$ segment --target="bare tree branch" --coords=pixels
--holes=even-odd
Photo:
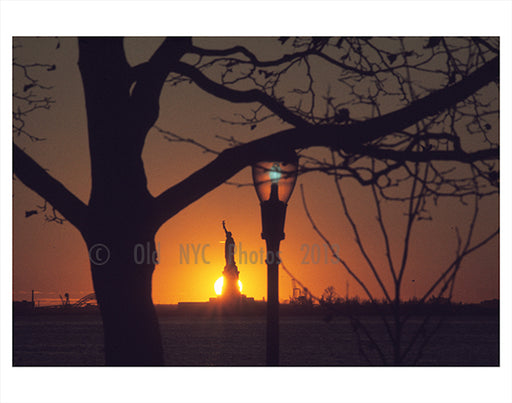
[[[187,37],[166,38],[166,39],[152,56],[149,61],[132,69],[134,84],[131,93],[131,99],[132,113],[139,114],[145,113],[142,117],[147,130],[154,124],[158,116],[159,106],[159,101],[162,88],[169,73],[179,60],[191,46],[191,39]]]
[[[351,277],[359,284],[366,294],[372,303],[377,304],[378,302],[374,297],[366,285],[355,273],[345,261],[335,250],[331,243],[323,233],[319,229],[313,219],[307,207],[305,199],[303,187],[301,185],[301,193],[303,204],[307,217],[311,224],[314,230],[322,239],[326,244],[330,250],[333,256],[344,268]],[[382,320],[386,328],[388,335],[393,344],[395,340],[396,335],[393,334],[389,325],[388,321],[383,313],[379,312]],[[386,361],[384,358],[384,362]]]
[[[172,69],[175,72],[191,78],[196,85],[207,92],[220,98],[228,100],[235,103],[248,103],[257,102],[262,104],[286,122],[291,124],[296,127],[311,126],[308,122],[292,112],[281,103],[270,96],[258,90],[251,90],[245,91],[235,90],[215,82],[207,77],[196,68],[186,63],[180,62]]]
[[[216,57],[229,56],[240,54],[246,57],[247,60],[234,59],[240,63],[250,63],[255,66],[260,67],[269,67],[278,66],[284,63],[290,62],[298,59],[302,59],[308,56],[316,56],[323,59],[336,66],[348,71],[355,72],[364,76],[368,76],[375,75],[375,72],[356,68],[347,64],[341,62],[334,59],[317,49],[308,49],[304,51],[298,51],[290,54],[286,54],[279,58],[271,60],[259,60],[253,53],[243,46],[236,46],[225,49],[206,49],[193,46],[190,52],[203,56],[212,56]]]
[[[224,151],[212,162],[178,184],[170,188],[157,197],[156,204],[161,217],[167,219],[230,178],[245,167],[270,157],[279,158],[279,153],[291,149],[304,149],[315,146],[322,146],[354,153],[365,149],[362,145],[373,140],[404,129],[421,119],[453,105],[484,85],[497,78],[499,58],[495,58],[462,81],[418,100],[399,110],[367,121],[346,125],[327,125],[313,126],[300,121],[300,127],[283,131]],[[384,150],[385,156],[393,155],[397,159],[400,154],[402,160],[426,159],[431,154],[434,159],[468,162],[468,155],[463,152],[442,151],[425,153],[424,157],[419,153],[408,151],[398,151],[394,154],[385,154],[389,150]],[[217,83],[210,87],[211,81],[205,78],[199,77],[199,81],[206,80],[205,86],[215,95],[235,101],[244,102],[259,101],[259,91],[253,91],[240,93],[234,90],[226,89]],[[497,149],[482,150],[484,157],[497,158],[499,153]],[[203,74],[188,65],[186,69],[195,79]],[[375,149],[370,148],[370,152],[378,154]],[[278,109],[285,108],[280,105]],[[287,116],[288,112],[283,112]]]
[[[367,253],[360,236],[356,225],[349,212],[345,198],[341,189],[339,178],[335,177],[335,184],[340,201],[343,208],[344,214],[349,222],[355,237],[356,243],[362,255],[366,261],[373,274],[374,277],[377,281],[384,295],[388,302],[391,302],[392,300],[389,294],[378,273],[374,264]]]
[[[405,161],[416,162],[443,161],[455,161],[467,163],[484,160],[494,160],[499,158],[499,148],[491,148],[467,153],[461,150],[437,151],[416,151],[383,149],[373,146],[362,146],[355,153],[385,160],[391,160],[401,162]]]
[[[18,146],[13,143],[13,166],[14,174],[28,187],[34,191],[46,200],[80,231],[84,231],[87,223],[87,206],[58,181],[50,175]]]

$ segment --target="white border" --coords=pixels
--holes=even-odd
[[[506,264],[510,262],[509,251],[501,248],[501,367],[497,368],[296,368],[281,369],[261,368],[165,368],[161,369],[103,368],[11,368],[11,285],[12,250],[11,207],[12,171],[10,147],[11,63],[11,37],[19,35],[129,35],[133,36],[188,35],[218,36],[225,35],[368,35],[497,35],[501,36],[501,51],[502,75],[500,82],[502,96],[501,111],[511,111],[511,26],[512,4],[508,1],[407,1],[362,1],[358,2],[340,1],[264,1],[260,2],[238,1],[141,2],[101,1],[2,1],[0,5],[1,59],[1,175],[2,195],[1,260],[1,381],[0,402],[83,402],[104,401],[123,402],[204,401],[225,403],[246,401],[315,402],[343,401],[360,402],[512,402],[511,378],[511,276]],[[502,160],[502,207],[510,202],[509,164]],[[510,114],[503,113],[501,124],[501,149],[509,151]],[[509,214],[502,208],[502,244],[507,246]]]

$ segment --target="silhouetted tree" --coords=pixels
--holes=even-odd
[[[102,265],[90,259],[94,287],[104,324],[106,363],[114,365],[163,365],[162,346],[158,323],[151,297],[151,280],[155,263],[135,264],[133,257],[134,247],[139,244],[155,246],[154,236],[162,224],[247,166],[262,160],[279,157],[283,152],[319,146],[332,150],[339,158],[334,165],[303,154],[301,172],[318,171],[355,178],[363,185],[376,185],[383,194],[397,184],[393,173],[405,174],[406,179],[417,180],[419,171],[411,170],[411,165],[448,161],[473,168],[455,179],[442,169],[424,183],[431,192],[461,196],[474,192],[473,183],[477,180],[481,193],[497,192],[497,167],[491,163],[499,154],[496,131],[487,120],[497,113],[496,103],[488,101],[488,93],[495,91],[498,81],[499,61],[497,39],[467,38],[300,38],[260,39],[281,52],[281,56],[271,58],[254,53],[249,45],[223,46],[220,40],[211,42],[184,38],[166,38],[147,62],[131,66],[126,57],[122,38],[80,38],[78,42],[79,54],[78,63],[85,95],[91,165],[92,188],[88,204],[82,202],[13,142],[13,166],[16,177],[47,201],[61,215],[80,231],[89,249],[103,244],[110,250],[110,260]],[[210,163],[158,195],[150,195],[141,156],[147,134],[159,117],[159,99],[164,85],[177,85],[191,81],[206,93],[233,103],[257,104],[256,109],[232,123],[253,128],[262,121],[275,118],[283,121],[283,129],[244,144],[232,139],[225,150],[218,152],[162,129],[170,141],[188,141],[216,154]],[[14,135],[34,135],[23,130],[24,114],[14,110]],[[26,92],[34,91],[40,83],[32,82],[28,74]],[[16,93],[15,100],[31,104],[24,94]],[[481,140],[467,145],[466,136]],[[50,103],[42,99],[42,108]],[[26,70],[27,65],[14,66]]]
[[[484,237],[475,241],[475,228],[479,212],[479,196],[476,188],[474,198],[473,213],[467,233],[462,235],[456,227],[457,247],[455,251],[455,258],[449,262],[439,262],[438,276],[431,284],[423,284],[427,291],[418,299],[414,299],[414,307],[403,309],[406,302],[403,298],[404,278],[405,273],[410,270],[410,256],[415,247],[422,249],[424,253],[436,253],[436,250],[429,250],[429,245],[419,245],[411,242],[412,229],[421,221],[425,212],[426,186],[417,184],[418,180],[414,180],[408,204],[407,221],[402,239],[397,238],[394,245],[390,233],[392,225],[386,225],[380,199],[374,185],[372,187],[377,216],[375,232],[381,234],[384,242],[384,253],[388,262],[378,262],[370,256],[379,249],[374,242],[364,242],[357,225],[348,207],[346,197],[342,191],[339,179],[335,177],[336,186],[345,216],[355,237],[356,247],[367,264],[367,268],[351,266],[343,255],[334,248],[331,241],[321,231],[315,222],[306,204],[304,193],[302,195],[306,213],[315,231],[326,243],[341,266],[361,287],[369,302],[374,305],[382,320],[385,331],[373,334],[353,311],[349,313],[362,350],[361,336],[377,352],[383,364],[392,363],[398,365],[406,363],[417,364],[426,346],[445,319],[444,314],[439,318],[434,318],[435,310],[430,307],[422,312],[421,305],[427,302],[438,305],[451,303],[455,282],[463,261],[466,257],[486,244],[498,234],[499,229],[492,230]],[[369,270],[378,286],[372,288],[367,281],[362,280],[363,270]],[[410,324],[413,317],[420,317],[421,321],[418,325]],[[325,302],[329,294],[327,288],[319,302]],[[380,302],[375,294],[383,294],[384,298]],[[392,357],[386,356],[389,349],[392,353]],[[348,312],[337,311],[345,316]],[[406,326],[409,336],[405,338]],[[327,307],[336,314],[332,306]],[[370,361],[366,352],[364,357]],[[400,253],[393,252],[400,248]],[[446,314],[446,308],[441,311]]]
[[[324,303],[331,304],[335,303],[338,297],[338,295],[335,290],[336,289],[332,286],[328,286],[324,291],[321,297],[321,301]]]

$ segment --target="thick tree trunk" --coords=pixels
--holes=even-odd
[[[164,365],[162,344],[158,321],[152,300],[152,276],[156,258],[154,242],[142,239],[138,242],[126,242],[121,238],[109,242],[99,239],[99,242],[88,242],[94,288],[98,304],[100,308],[103,322],[106,365],[144,365]]]
[[[159,225],[154,217],[154,200],[148,191],[145,171],[141,156],[147,133],[157,119],[159,94],[167,73],[150,70],[149,74],[136,76],[125,57],[122,38],[80,38],[79,43],[79,66],[82,76],[86,103],[91,163],[92,187],[88,207],[88,221],[81,230],[89,249],[93,282],[104,325],[106,365],[163,365],[162,345],[158,322],[151,296],[151,281],[156,261],[154,236]]]

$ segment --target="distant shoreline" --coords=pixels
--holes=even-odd
[[[211,302],[188,302],[176,304],[156,304],[155,308],[158,316],[265,316],[267,304],[263,301],[254,301],[247,303],[231,305]],[[390,305],[353,302],[337,302],[339,303],[307,304],[280,304],[280,316],[319,316],[329,320],[337,316],[363,316],[388,315],[390,311]],[[414,301],[405,302],[402,306],[402,313],[407,315],[420,316],[430,315],[469,316],[475,315],[492,316],[499,316],[499,300],[490,300],[475,304],[469,304],[442,302],[420,304]],[[80,307],[69,305],[35,307],[28,301],[14,301],[13,306],[13,316],[68,315],[100,315],[97,305],[88,305]]]

